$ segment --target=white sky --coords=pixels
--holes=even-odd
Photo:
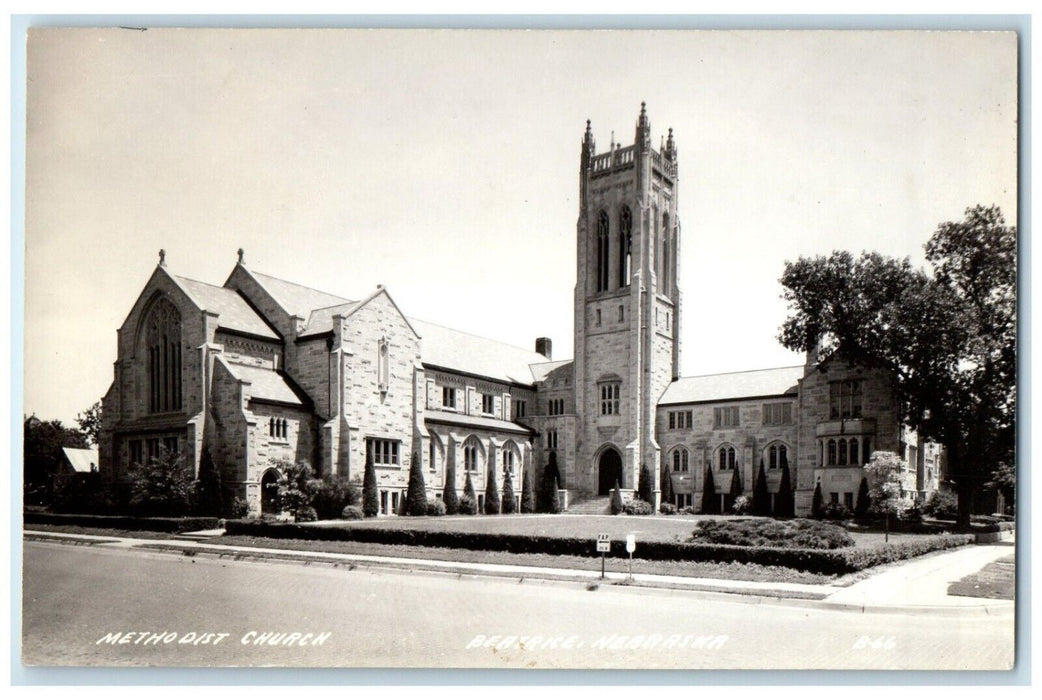
[[[940,221],[959,219],[968,205],[998,203],[1011,223],[1016,220],[1017,41],[1013,34],[882,32],[546,32],[278,30],[41,30],[30,40],[27,133],[25,412],[67,421],[104,394],[112,379],[116,332],[165,247],[171,272],[216,284],[223,284],[243,246],[249,268],[355,299],[382,282],[407,314],[527,347],[541,334],[553,338],[555,359],[571,357],[579,153],[586,118],[591,120],[600,152],[612,138],[629,145],[641,101],[647,101],[654,145],[673,126],[680,159],[682,374],[702,374],[800,363],[774,339],[786,314],[778,281],[784,261],[837,249],[876,250],[922,262],[922,246]]]

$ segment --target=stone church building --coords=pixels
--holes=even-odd
[[[618,482],[628,497],[637,486],[641,464],[652,467],[658,501],[662,469],[669,470],[678,506],[700,505],[705,471],[712,470],[719,498],[731,490],[735,471],[745,492],[751,494],[758,465],[764,464],[771,493],[777,491],[783,462],[791,467],[798,513],[807,513],[818,482],[827,501],[853,506],[865,463],[874,450],[894,451],[907,459],[906,490],[920,498],[937,488],[944,453],[900,424],[887,377],[878,370],[851,366],[836,358],[792,367],[689,377],[679,377],[682,310],[677,148],[671,128],[657,150],[652,148],[650,121],[642,104],[632,145],[615,144],[598,154],[589,121],[581,144],[573,360],[553,361],[550,338],[537,338],[531,351],[407,316],[384,287],[351,299],[249,269],[240,250],[238,262],[221,286],[177,276],[163,256],[117,333],[113,383],[104,398],[99,460],[103,475],[116,479],[163,449],[181,452],[197,470],[204,445],[208,447],[227,487],[248,501],[253,514],[269,509],[280,462],[308,461],[318,472],[361,480],[367,455],[372,455],[378,477],[381,513],[395,514],[407,488],[411,459],[420,459],[430,498],[441,497],[448,463],[454,465],[458,492],[469,473],[481,502],[491,472],[500,492],[508,473],[518,494],[525,469],[539,475],[554,450],[562,476],[564,495],[571,504],[606,493]]]

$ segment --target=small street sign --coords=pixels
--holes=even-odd
[[[597,552],[610,552],[610,536],[607,534],[598,534],[597,539]]]
[[[626,542],[626,548],[627,552],[631,554],[635,551],[636,545],[635,534],[628,534]]]

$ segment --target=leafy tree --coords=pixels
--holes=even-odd
[[[992,489],[996,490],[1002,494],[1008,509],[1012,510],[1015,506],[1016,486],[1016,475],[1014,465],[1005,461],[997,467],[992,473],[990,481],[985,484],[986,488]]]
[[[63,460],[62,447],[88,448],[87,440],[84,434],[77,429],[65,427],[60,420],[42,421],[33,416],[25,420],[23,427],[23,486],[27,494],[33,491],[40,491],[43,499],[49,495],[54,475],[58,473]]]
[[[496,475],[494,465],[490,463],[487,476],[484,508],[487,515],[494,515],[500,513],[500,498],[496,481]]]
[[[528,514],[536,512],[536,503],[531,468],[525,468],[523,473],[522,486],[521,513]]]
[[[133,511],[142,516],[165,517],[177,517],[187,515],[191,510],[194,491],[194,483],[190,469],[186,467],[182,453],[169,450],[161,446],[158,456],[152,458],[143,465],[133,465],[129,473],[131,481],[130,492],[130,506]]]
[[[869,513],[883,515],[885,519],[887,542],[891,516],[900,517],[911,508],[913,504],[911,499],[902,495],[902,485],[900,473],[906,466],[905,461],[892,452],[876,451],[864,468],[869,487],[870,504]]]
[[[717,494],[711,466],[706,466],[704,474],[701,510],[702,514],[719,514],[719,498]]]
[[[610,503],[611,515],[617,515],[623,512],[624,507],[621,496],[619,483],[617,480],[612,494]]]
[[[812,517],[817,518],[822,518],[824,515],[824,511],[823,496],[820,481],[816,483],[812,501]]]
[[[362,510],[365,517],[376,517],[379,513],[379,498],[377,486],[377,480],[374,463],[371,454],[367,453],[365,462],[362,493],[363,501],[363,505]]]
[[[654,500],[653,490],[652,475],[647,465],[642,465],[639,475],[638,488],[638,498],[653,505],[653,498]]]
[[[558,482],[555,477],[552,483],[552,487],[550,491],[549,497],[548,512],[556,514],[562,512],[562,507],[560,501]]]
[[[671,472],[665,464],[662,471],[661,482],[662,486],[661,493],[661,503],[667,503],[674,504],[676,499],[673,487]]]
[[[448,460],[445,471],[445,486],[443,496],[443,501],[448,515],[456,515],[459,511],[459,498],[456,489],[455,465],[453,460]]]
[[[347,507],[356,507],[361,499],[361,489],[357,482],[346,480],[342,474],[333,475],[324,474],[321,479],[321,486],[313,498],[311,505],[315,508],[317,517],[321,519],[334,519],[343,517],[343,513]]]
[[[86,438],[90,445],[95,446],[99,444],[98,440],[101,426],[102,410],[102,402],[97,400],[94,404],[81,413],[77,414],[76,421],[80,430]]]
[[[782,473],[778,492],[775,496],[774,516],[781,518],[790,518],[794,516],[795,512],[794,496],[792,488],[791,475],[787,459],[784,453],[781,457],[781,467]]]
[[[221,475],[212,458],[209,448],[204,446],[200,457],[199,478],[195,485],[195,500],[196,510],[200,515],[217,517],[221,515],[223,508],[223,499]]]
[[[859,518],[863,518],[870,512],[871,504],[870,488],[867,477],[863,477],[860,482],[855,509],[855,515]]]
[[[771,515],[770,495],[768,490],[766,474],[764,464],[761,458],[757,475],[754,486],[753,495],[752,512],[754,515],[767,516]]]
[[[405,510],[407,515],[420,516],[427,514],[427,504],[426,489],[422,469],[422,465],[415,451],[412,455]]]
[[[501,512],[505,514],[511,514],[515,513],[516,509],[515,493],[513,487],[511,473],[507,472],[504,477],[504,482],[502,498],[502,505]]]
[[[836,352],[855,364],[885,368],[890,374],[903,420],[925,438],[945,444],[949,454],[949,478],[954,482],[958,496],[960,527],[968,526],[975,496],[1001,464],[1015,464],[1016,412],[1016,226],[1007,226],[999,208],[978,206],[966,210],[965,221],[941,223],[926,245],[926,257],[932,267],[932,276],[912,268],[908,259],[896,260],[873,253],[855,259],[849,252],[835,252],[829,257],[804,258],[786,265],[781,281],[791,310],[778,338],[791,350],[817,350],[824,355]]]
[[[312,467],[305,461],[294,463],[282,461],[276,465],[282,475],[277,483],[279,508],[293,515],[295,520],[299,522],[309,520],[313,520],[317,517],[311,517],[314,512],[311,502],[322,486],[321,480],[315,477]]]

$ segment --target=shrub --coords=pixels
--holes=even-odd
[[[302,506],[297,509],[295,515],[295,522],[313,522],[317,520],[317,514],[314,508],[310,506]]]
[[[445,503],[441,500],[437,499],[433,499],[427,502],[427,510],[426,514],[429,516],[442,516],[446,515],[447,509]]]
[[[731,512],[737,515],[745,515],[751,513],[752,503],[749,497],[742,495],[735,497],[735,498],[732,504]]]
[[[378,494],[376,473],[371,453],[367,452],[364,470],[363,487],[363,502],[362,509],[365,517],[376,517],[379,513],[379,498]]]
[[[278,502],[281,509],[293,515],[296,520],[303,522],[300,518],[303,511],[305,517],[309,517],[313,514],[312,520],[317,519],[317,514],[311,504],[312,500],[322,485],[322,481],[315,478],[313,470],[307,462],[302,461],[295,464],[280,462],[276,465],[282,475],[278,481]]]
[[[552,483],[549,493],[548,512],[551,513],[558,513],[562,512],[562,507],[559,493],[558,482],[555,477]]]
[[[57,513],[75,513],[109,515],[119,512],[119,504],[112,488],[102,482],[98,473],[76,474],[59,482],[54,489],[51,510]]]
[[[511,474],[507,472],[504,477],[501,512],[505,514],[513,514],[516,510],[516,503]]]
[[[420,516],[427,514],[427,504],[426,489],[420,461],[417,454],[413,453],[412,455],[405,508],[405,515]]]
[[[170,451],[161,447],[159,456],[151,459],[144,465],[135,465],[130,472],[131,480],[130,508],[136,515],[146,516],[174,517],[187,515],[191,510],[194,491],[192,476],[189,470],[185,467],[182,453]]]
[[[758,471],[754,485],[752,504],[752,512],[754,515],[765,516],[771,515],[771,505],[763,459],[761,458]]]
[[[459,498],[456,489],[455,464],[450,459],[445,470],[445,486],[443,494],[443,500],[447,514],[452,515],[459,513]]]
[[[794,516],[794,498],[792,488],[791,477],[786,454],[782,453],[781,464],[782,474],[778,492],[775,496],[774,516],[782,518],[790,518]]]
[[[249,511],[249,502],[242,498],[237,496],[236,495],[228,505],[226,512],[227,517],[235,519],[248,517]]]
[[[859,518],[864,518],[869,514],[871,506],[871,499],[869,486],[867,477],[862,477],[859,487],[855,509],[855,515]]]
[[[500,498],[496,482],[496,475],[494,466],[490,465],[488,470],[486,482],[486,489],[484,503],[485,514],[492,515],[500,514]]]
[[[938,490],[931,495],[921,510],[924,514],[937,519],[948,520],[955,520],[957,517],[957,501],[955,496],[952,492]]]
[[[532,470],[530,467],[524,469],[522,481],[521,513],[528,514],[536,512],[536,504],[532,474]]]
[[[459,508],[458,513],[464,515],[473,515],[477,514],[477,503],[475,499],[464,493],[464,496],[459,499]]]
[[[772,547],[818,549],[834,549],[853,546],[854,542],[847,531],[840,526],[804,519],[780,521],[761,519],[699,521],[693,533],[692,541],[752,547]]]
[[[660,513],[667,515],[675,515],[677,512],[677,507],[672,503],[665,502],[660,504]]]
[[[26,525],[39,524],[74,526],[125,530],[175,533],[217,529],[220,521],[215,517],[186,517],[180,518],[97,515],[83,514],[63,514],[40,512],[24,512],[23,521]]]
[[[704,473],[703,490],[702,496],[701,511],[704,514],[719,514],[719,499],[716,493],[714,478],[711,466],[707,466]]]
[[[613,515],[617,515],[623,512],[624,506],[621,497],[620,488],[617,480],[612,495],[610,504],[611,514]]]
[[[347,506],[358,505],[361,495],[361,491],[357,483],[349,481],[341,475],[324,475],[311,502],[311,506],[315,509],[320,520],[333,519],[339,517]]]
[[[684,508],[680,511],[681,513],[689,515],[693,515],[697,513],[696,509],[692,506],[688,506]]]
[[[647,465],[642,465],[639,473],[638,490],[637,495],[638,499],[647,503],[652,503],[654,499],[653,490],[652,475]]]
[[[362,509],[356,505],[349,505],[344,507],[341,513],[341,518],[347,520],[360,520],[365,517]]]
[[[822,518],[830,520],[847,520],[854,516],[847,506],[841,503],[828,503],[822,510]]]
[[[634,499],[625,505],[624,512],[628,515],[651,515],[654,511],[652,504],[646,501],[639,499]]]

